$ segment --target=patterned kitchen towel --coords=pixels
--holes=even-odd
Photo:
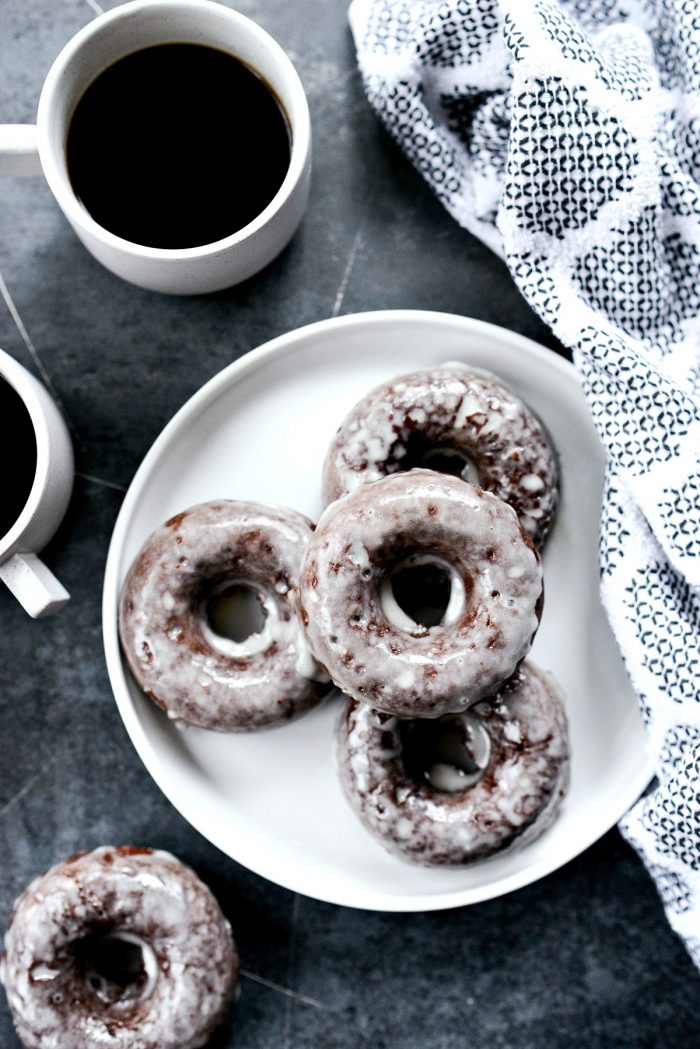
[[[601,537],[602,593],[607,612],[640,700],[659,785],[624,818],[622,828],[653,874],[670,920],[700,967],[700,4],[692,0],[353,0],[349,13],[367,94],[385,124],[455,219],[505,258],[518,287],[573,355],[608,457]]]

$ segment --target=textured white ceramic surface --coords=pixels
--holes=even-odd
[[[34,618],[54,613],[68,600],[69,594],[47,568],[36,557],[56,531],[63,517],[71,495],[74,469],[72,444],[65,422],[48,392],[26,369],[5,352],[0,350],[0,375],[13,387],[23,400],[32,421],[36,441],[37,459],[34,480],[25,506],[12,527],[0,540],[0,577]],[[4,454],[11,455],[13,449],[7,448]]]
[[[31,174],[39,169],[37,157],[57,202],[86,248],[113,273],[139,286],[166,293],[192,294],[216,291],[243,281],[267,265],[286,245],[301,221],[308,199],[311,165],[311,132],[309,110],[303,87],[293,64],[279,44],[255,22],[228,7],[205,0],[133,0],[95,18],[68,42],[49,70],[39,103],[36,129],[21,125],[0,126],[0,173]],[[187,42],[219,47],[253,67],[273,89],[282,103],[290,125],[291,155],[288,171],[276,196],[254,220],[234,234],[209,245],[181,250],[144,247],[116,236],[95,222],[74,194],[67,171],[65,145],[67,130],[74,108],[84,91],[103,69],[133,51],[163,42]]]
[[[137,751],[161,789],[193,826],[231,857],[273,881],[313,897],[351,906],[383,910],[429,910],[476,902],[513,890],[547,874],[579,853],[612,826],[651,778],[641,717],[599,600],[597,553],[598,520],[604,458],[573,368],[553,353],[503,329],[461,317],[419,311],[388,311],[337,318],[291,332],[253,351],[213,378],[179,411],[152,447],[133,481],[116,525],[108,558],[104,594],[104,640],[109,673],[120,712]],[[253,499],[292,506],[316,518],[320,512],[320,470],[329,440],[347,411],[368,389],[392,376],[450,360],[461,360],[495,372],[528,402],[548,427],[561,458],[562,500],[544,555],[546,598],[542,623],[531,656],[557,678],[565,690],[572,742],[572,782],[555,826],[529,846],[461,870],[424,870],[389,856],[362,828],[342,795],[334,767],[333,741],[338,705],[334,700],[291,725],[253,735],[225,736],[194,729],[179,730],[136,688],[121,657],[117,632],[118,594],[127,569],[144,540],[163,519],[199,501],[223,497]]]

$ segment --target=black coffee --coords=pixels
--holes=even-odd
[[[275,196],[289,168],[290,140],[286,118],[274,94],[257,74],[233,56],[212,47],[186,43],[151,46],[122,58],[100,74],[80,98],[70,123],[67,141],[68,171],[75,194],[99,225],[127,240],[150,247],[182,249],[211,243],[236,232],[258,215]]]
[[[0,492],[0,537],[7,534],[20,515],[26,503],[35,477],[37,461],[37,450],[34,428],[25,404],[11,385],[0,378],[0,441],[5,450],[3,483]]]

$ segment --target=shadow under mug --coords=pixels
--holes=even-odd
[[[39,101],[37,125],[0,125],[0,173],[18,175],[43,173],[60,208],[87,249],[110,270],[127,281],[148,289],[172,294],[193,294],[217,291],[238,283],[260,271],[285,247],[299,225],[308,201],[311,166],[311,127],[307,99],[294,65],[279,44],[255,22],[226,6],[206,0],[133,0],[95,18],[72,38],[57,57],[46,78]],[[134,243],[109,232],[92,218],[73,191],[67,167],[66,144],[68,129],[75,107],[88,86],[109,66],[136,50],[163,43],[192,43],[210,46],[228,52],[256,71],[279,98],[289,124],[291,140],[290,161],[283,183],[269,204],[248,224],[230,236],[204,246],[181,249],[154,248]]]
[[[21,365],[0,349],[0,377],[12,387],[23,403],[33,427],[36,444],[36,466],[28,497],[18,516],[7,532],[0,536],[0,577],[31,616],[37,618],[57,612],[69,599],[69,594],[37,555],[54,534],[64,515],[72,492],[74,466],[72,445],[66,425],[53,400],[44,387]]]

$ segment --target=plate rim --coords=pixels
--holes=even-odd
[[[411,913],[451,909],[497,898],[536,882],[576,858],[609,831],[640,796],[655,773],[646,747],[636,775],[630,778],[624,791],[618,792],[612,814],[576,844],[575,850],[545,860],[496,882],[473,888],[394,896],[358,884],[352,886],[356,899],[349,903],[341,891],[311,892],[293,876],[286,876],[284,869],[273,877],[245,844],[235,857],[214,828],[205,826],[196,805],[190,805],[186,792],[169,781],[147,735],[136,716],[126,682],[117,629],[119,589],[118,569],[129,524],[151,466],[187,418],[197,414],[227,388],[264,366],[268,359],[292,354],[311,336],[364,325],[427,322],[461,327],[465,334],[482,334],[510,344],[558,371],[566,382],[581,386],[574,364],[523,335],[491,323],[449,312],[414,309],[388,309],[353,313],[312,322],[280,334],[250,350],[212,376],[183,403],[156,437],[134,474],[115,521],[106,558],[102,603],[102,636],[109,681],[119,713],[132,745],[148,773],[172,806],[203,837],[231,859],[274,884],[313,899],[355,909],[391,913]]]

